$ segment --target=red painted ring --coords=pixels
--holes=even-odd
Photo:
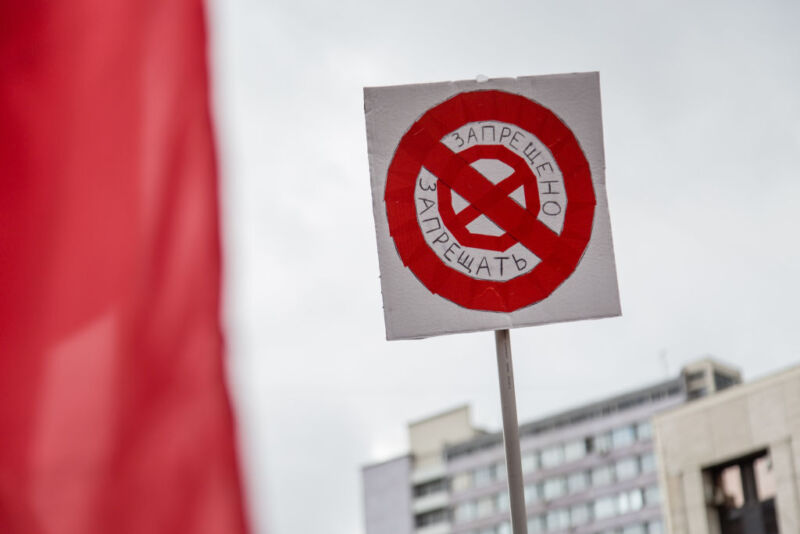
[[[384,198],[390,232],[401,260],[428,290],[467,309],[499,312],[513,312],[541,301],[548,297],[575,271],[591,238],[596,202],[589,164],[574,134],[552,111],[520,95],[494,90],[461,93],[428,110],[409,129],[400,141],[388,170]],[[433,147],[446,135],[467,123],[491,120],[513,124],[533,134],[549,149],[562,173],[567,201],[563,226],[551,251],[528,273],[504,282],[474,279],[446,265],[426,243],[416,218],[415,185],[425,159]]]

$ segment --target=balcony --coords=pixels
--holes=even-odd
[[[439,508],[444,508],[448,506],[449,502],[449,493],[444,490],[439,491],[414,498],[412,508],[414,514],[421,514]]]
[[[449,522],[439,522],[421,527],[416,529],[415,534],[450,534],[451,530],[451,526]]]

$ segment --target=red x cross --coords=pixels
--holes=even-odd
[[[488,159],[498,160],[508,165],[513,169],[513,173],[494,186],[501,196],[508,196],[519,188],[523,187],[526,210],[534,214],[538,213],[540,206],[536,178],[530,168],[521,157],[502,145],[476,145],[460,152],[456,155],[469,165],[479,160]],[[468,225],[483,213],[472,203],[456,214],[452,205],[452,190],[447,183],[447,179],[441,177],[437,187],[440,214],[442,221],[461,245],[481,249],[502,252],[519,242],[507,230],[503,235],[495,236],[473,233],[466,229]]]

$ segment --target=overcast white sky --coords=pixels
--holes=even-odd
[[[222,151],[228,335],[231,373],[252,510],[259,534],[362,534],[360,466],[406,451],[405,422],[469,402],[476,424],[496,430],[501,425],[493,337],[490,333],[449,336],[413,342],[385,342],[364,127],[362,87],[473,78],[479,74],[497,77],[598,70],[601,76],[608,192],[623,312],[622,318],[522,329],[511,332],[521,421],[666,377],[661,353],[665,351],[671,376],[688,360],[709,353],[740,367],[750,379],[799,362],[800,226],[800,2],[734,2],[569,1],[547,2],[408,1],[400,2],[211,0],[218,132]]]

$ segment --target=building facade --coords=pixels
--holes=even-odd
[[[800,534],[800,366],[658,415],[654,420],[665,523],[671,534]]]
[[[652,420],[655,415],[741,381],[738,371],[707,359],[688,366],[676,378],[520,425],[520,438],[529,534],[661,534],[664,530],[661,509],[661,497],[653,445]],[[511,534],[502,432],[485,433],[470,426],[467,406],[408,425],[411,450],[406,456],[363,468],[366,534]]]

